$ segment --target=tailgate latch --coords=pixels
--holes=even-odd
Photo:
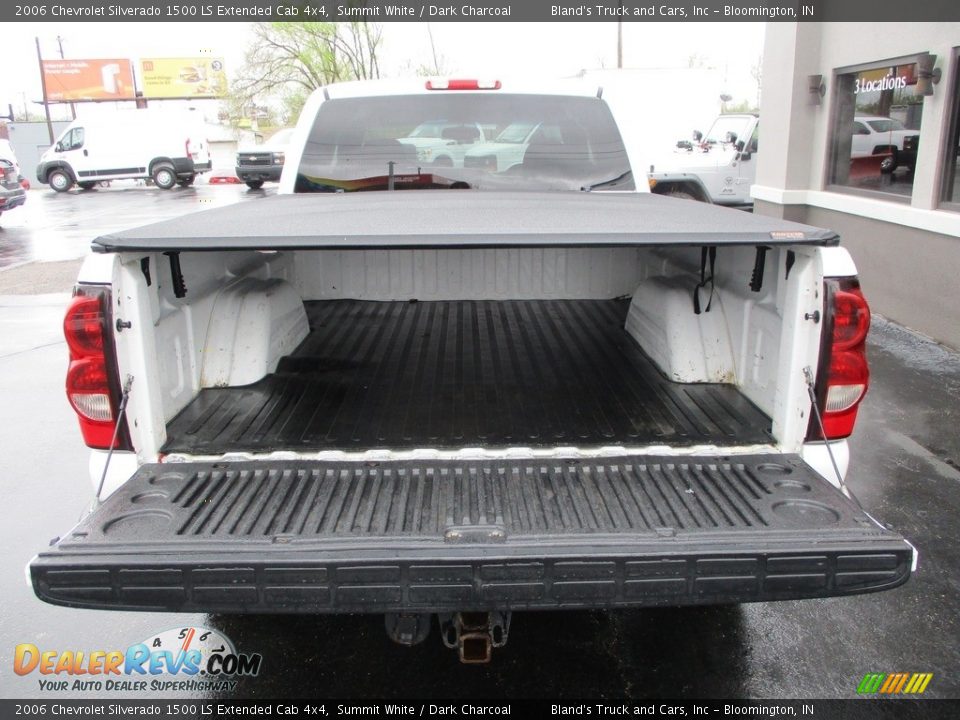
[[[453,525],[446,528],[444,532],[444,541],[448,543],[480,544],[501,543],[505,542],[507,538],[506,529],[500,525]]]

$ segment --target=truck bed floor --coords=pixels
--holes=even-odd
[[[249,386],[204,389],[169,425],[165,452],[204,454],[244,451],[404,448],[529,447],[666,444],[672,445],[769,443],[770,419],[731,385],[669,382],[622,327],[629,303],[621,300],[384,302],[339,300],[306,302],[312,331],[295,352],[281,361],[276,372]]]

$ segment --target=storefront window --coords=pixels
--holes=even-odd
[[[909,197],[912,193],[915,166],[920,139],[923,96],[916,92],[917,63],[893,64],[880,64],[836,75],[836,100],[833,121],[829,181],[831,185]]]
[[[948,143],[945,167],[943,202],[956,205],[954,209],[960,209],[960,72],[955,72],[956,76],[952,99],[952,117],[951,132]],[[960,50],[955,50],[956,59],[953,67],[960,69]]]

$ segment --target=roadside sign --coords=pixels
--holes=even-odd
[[[42,64],[46,84],[48,101],[55,102],[93,100],[115,100],[134,99],[134,85],[130,59],[68,59],[66,60],[44,60]]]
[[[144,96],[149,99],[164,98],[214,98],[225,97],[227,90],[226,75],[222,58],[206,57],[184,57],[182,58],[145,58],[141,60],[142,91]]]

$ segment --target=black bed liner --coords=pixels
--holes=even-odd
[[[643,193],[581,192],[523,192],[437,190],[281,195],[199,212],[99,237],[93,243],[94,252],[258,249],[369,248],[428,248],[689,245],[837,245],[838,237],[835,232],[766,216],[744,213],[708,204]]]
[[[846,595],[894,588],[909,578],[913,550],[899,535],[876,524],[856,505],[792,455],[677,457],[638,456],[590,460],[448,460],[372,462],[264,461],[146,465],[65,537],[30,563],[34,591],[48,602],[76,607],[217,612],[431,612],[479,609],[530,609],[700,604]]]
[[[276,372],[249,386],[204,389],[168,426],[164,453],[215,454],[280,450],[342,450],[486,447],[534,447],[668,444],[672,446],[770,444],[770,419],[731,385],[669,382],[623,328],[628,300],[381,302],[344,300],[306,302],[312,332],[294,353],[282,360]]]

